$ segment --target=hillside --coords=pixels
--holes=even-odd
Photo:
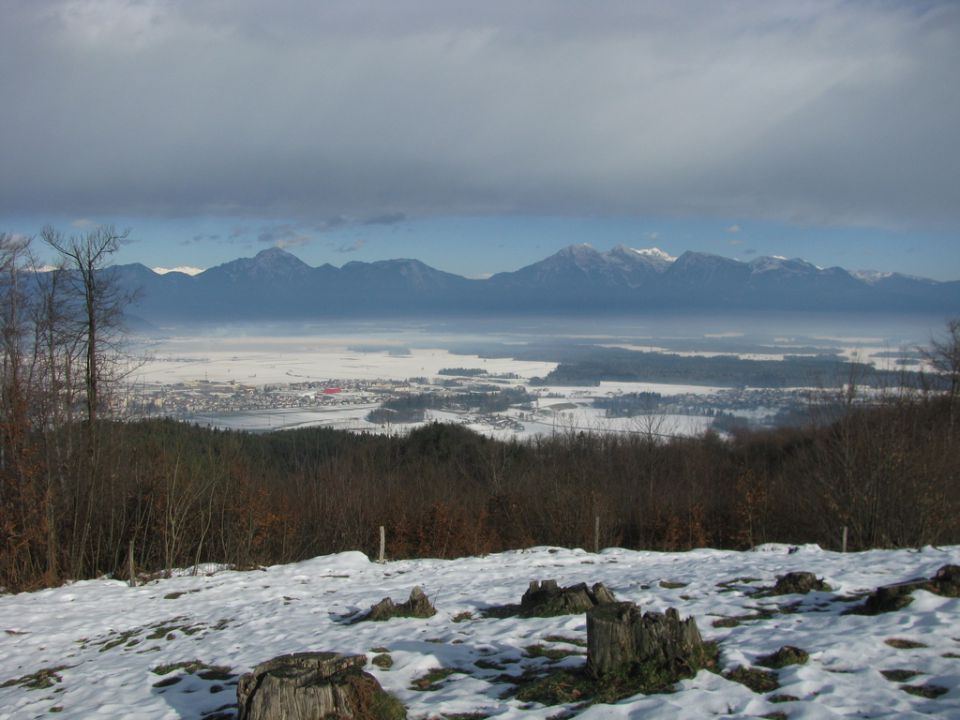
[[[0,716],[14,718],[56,717],[234,718],[236,677],[261,661],[292,651],[327,650],[367,654],[369,671],[407,706],[410,718],[459,718],[542,719],[578,713],[583,718],[817,717],[957,717],[960,712],[960,601],[919,590],[906,609],[872,617],[845,614],[850,597],[881,585],[932,574],[946,563],[960,563],[960,546],[841,554],[810,546],[765,545],[749,552],[706,550],[664,553],[608,549],[599,554],[546,547],[454,560],[412,560],[375,564],[357,551],[242,572],[206,566],[134,588],[106,577],[39,592],[0,596]],[[485,608],[517,602],[530,580],[549,578],[564,584],[602,581],[621,599],[638,602],[645,611],[678,607],[681,616],[693,615],[705,639],[720,643],[719,671],[756,666],[759,658],[789,644],[809,653],[809,662],[774,671],[780,688],[758,692],[708,670],[678,684],[676,693],[632,697],[615,705],[549,706],[511,696],[526,681],[555,667],[577,668],[583,664],[584,615],[541,619],[483,617]],[[414,585],[421,585],[439,610],[435,617],[349,625],[345,621],[386,596],[403,600]],[[833,591],[759,598],[751,594],[774,583],[778,575],[795,570],[809,570],[824,578]]]

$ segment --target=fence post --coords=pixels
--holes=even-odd
[[[600,515],[595,516],[594,539],[594,549],[595,553],[599,553],[600,545]]]
[[[378,562],[382,565],[385,561],[385,527],[381,525],[379,528],[379,532],[380,540]]]
[[[128,548],[128,561],[129,583],[129,587],[137,587],[137,582],[135,568],[134,545],[134,541],[130,540]]]
[[[848,526],[843,526],[842,531],[842,553],[846,553],[847,551],[848,530]]]

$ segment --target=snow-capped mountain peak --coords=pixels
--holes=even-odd
[[[749,265],[753,273],[759,273],[771,271],[785,271],[797,273],[808,273],[818,271],[817,267],[799,258],[788,259],[782,256],[763,256],[751,261]]]
[[[656,247],[637,249],[628,247],[627,250],[640,256],[652,259],[655,259],[671,263],[677,259],[676,257]]]
[[[623,245],[619,245],[605,254],[608,260],[620,265],[635,266],[639,264],[652,268],[660,273],[673,264],[676,258],[656,247],[640,249],[633,248]]]

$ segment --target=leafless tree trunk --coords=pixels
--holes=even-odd
[[[948,395],[950,400],[949,419],[951,432],[952,432],[956,415],[956,406],[960,397],[960,318],[954,318],[947,322],[947,330],[945,336],[938,338],[932,338],[929,348],[919,348],[920,352],[929,365],[939,374],[948,380]]]
[[[84,382],[87,426],[92,427],[97,419],[101,402],[101,381],[104,376],[104,350],[111,346],[122,323],[123,304],[126,299],[118,285],[104,274],[108,261],[129,235],[129,230],[119,233],[111,226],[101,226],[83,235],[66,238],[58,231],[48,226],[43,229],[41,236],[48,245],[60,253],[73,274],[77,294],[81,304],[80,332],[84,359]]]

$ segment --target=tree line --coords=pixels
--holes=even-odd
[[[665,440],[652,431],[623,436],[568,432],[524,442],[492,440],[454,425],[431,424],[404,435],[361,435],[318,428],[262,434],[214,430],[166,420],[123,422],[111,416],[108,398],[118,356],[117,296],[96,271],[123,236],[106,228],[66,240],[51,232],[44,240],[63,251],[61,269],[35,274],[27,244],[9,236],[0,237],[0,296],[3,315],[0,420],[0,587],[14,591],[107,574],[125,578],[131,549],[139,572],[150,574],[211,562],[240,568],[287,562],[347,549],[376,553],[379,526],[386,526],[389,557],[459,557],[541,544],[593,547],[595,518],[600,517],[602,546],[677,550],[705,546],[744,548],[771,541],[839,546],[841,528],[848,527],[850,549],[960,542],[960,465],[955,418],[960,384],[947,382],[947,392],[892,392],[881,406],[866,407],[850,399],[846,413],[821,420],[812,407],[809,422],[795,428]],[[930,349],[931,364],[945,377],[960,376],[960,323]],[[95,270],[86,277],[79,264]]]

